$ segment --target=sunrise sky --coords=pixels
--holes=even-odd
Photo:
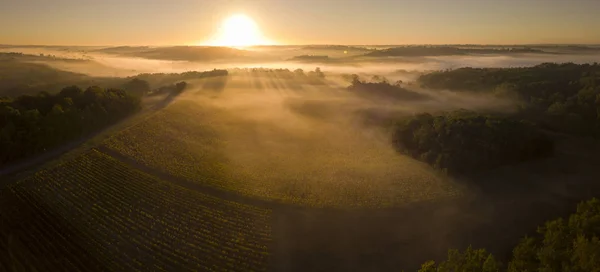
[[[454,44],[459,43],[506,44],[529,43],[587,43],[600,44],[600,1],[594,0],[354,0],[119,0],[0,0],[0,44],[77,45],[181,45],[204,44],[216,34],[223,21],[235,14],[242,14],[252,19],[267,41],[279,44]]]

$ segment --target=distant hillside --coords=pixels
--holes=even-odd
[[[310,46],[305,46],[300,49],[305,50],[335,50],[356,51],[361,51],[370,52],[371,50],[367,48],[363,47],[356,46],[336,45],[308,45]]]
[[[99,52],[113,54],[124,54],[140,52],[141,52],[153,49],[147,46],[134,46],[136,47],[128,46],[117,46],[119,47],[114,47],[104,48],[96,50],[94,51]]]
[[[0,96],[15,96],[27,94],[35,94],[41,91],[45,91],[49,92],[56,91],[67,85],[72,85],[78,83],[92,83],[92,78],[86,75],[59,70],[43,64],[27,62],[32,61],[37,57],[14,53],[0,53]]]
[[[289,60],[300,61],[326,61],[330,60],[329,56],[325,55],[300,55],[292,58]]]
[[[212,47],[190,46],[176,46],[172,47],[118,47],[106,48],[95,51],[126,56],[153,59],[168,60],[206,61],[224,59],[229,59],[249,56],[251,52],[243,50],[226,47]]]
[[[407,46],[403,47],[397,47],[386,49],[373,51],[364,55],[368,57],[410,57],[433,56],[447,56],[456,55],[479,54],[504,54],[527,53],[547,53],[541,50],[526,47],[494,48],[484,48],[480,47],[476,48],[463,48],[448,46]]]

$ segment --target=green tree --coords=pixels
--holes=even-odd
[[[494,257],[483,249],[474,249],[470,246],[463,252],[452,249],[448,251],[447,259],[438,265],[433,261],[429,261],[423,264],[418,272],[472,272],[476,271],[491,272],[498,272],[501,268],[501,264],[496,261]]]
[[[142,96],[146,94],[150,91],[150,85],[147,81],[136,78],[133,78],[133,79],[123,85],[123,89],[124,89],[134,95],[138,96]]]

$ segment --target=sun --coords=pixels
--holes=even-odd
[[[248,16],[241,14],[236,14],[225,19],[222,23],[215,37],[207,43],[208,45],[217,46],[244,47],[258,45],[262,45],[271,44],[263,36],[257,24]]]

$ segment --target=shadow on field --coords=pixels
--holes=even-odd
[[[211,93],[215,95],[218,95],[224,91],[229,79],[229,76],[220,76],[216,77],[213,77],[207,78],[202,87],[203,92]]]
[[[257,90],[263,90],[265,87],[260,77],[254,75],[250,75],[252,87],[253,88]]]
[[[345,106],[344,102],[336,101],[326,101],[318,99],[311,99],[291,98],[287,98],[283,103],[293,112],[299,115],[306,117],[312,118],[316,120],[332,119],[340,115],[340,112],[346,113],[341,110]]]
[[[577,203],[600,195],[600,174],[597,170],[598,160],[591,158],[600,151],[597,143],[585,143],[580,139],[562,139],[559,143],[563,148],[554,158],[499,169],[470,180],[479,183],[472,193],[460,199],[407,205],[400,208],[363,210],[339,210],[280,207],[275,211],[274,234],[276,238],[274,265],[276,271],[402,271],[416,271],[423,262],[432,259],[438,261],[444,259],[448,249],[455,248],[463,250],[470,245],[476,248],[485,248],[505,263],[510,259],[512,249],[523,236],[535,234],[536,228],[547,221],[566,216],[575,211]]]
[[[20,198],[8,190],[4,190],[0,193],[2,201],[2,208],[0,208],[0,230],[0,271],[35,271],[34,269],[42,267],[47,271],[107,271],[106,267],[88,249],[88,245],[93,242],[86,237],[53,211],[51,207],[37,200],[26,192],[20,192]]]
[[[295,209],[291,208],[279,210],[275,217],[274,235],[278,241],[274,248],[275,254],[274,270],[279,271],[397,271],[414,268],[427,259],[442,257],[446,252],[448,244],[456,244],[453,225],[445,221],[448,217],[455,217],[455,220],[465,220],[468,215],[459,213],[458,203],[442,203],[416,204],[400,208],[376,210],[363,210]]]
[[[174,101],[178,96],[182,94],[182,92],[172,92],[165,96],[165,98],[153,105],[151,109],[155,111],[158,110],[162,109],[166,107]]]
[[[291,77],[292,78],[286,78],[279,76],[278,75],[277,79],[281,84],[283,88],[289,89],[293,91],[302,91],[304,88],[300,82],[295,78]]]

